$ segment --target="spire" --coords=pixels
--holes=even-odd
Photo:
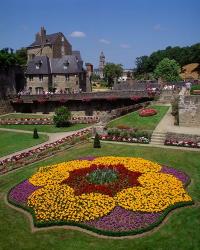
[[[101,51],[99,59],[99,72],[100,78],[103,78],[103,71],[105,64],[105,56],[103,52],[104,51]]]

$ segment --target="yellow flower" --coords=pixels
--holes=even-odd
[[[101,157],[97,158],[92,161],[82,160],[76,160],[39,168],[38,172],[29,178],[29,182],[36,186],[43,186],[31,194],[28,199],[28,206],[33,208],[38,221],[58,221],[62,220],[79,222],[80,221],[87,221],[102,217],[112,211],[115,206],[121,206],[132,211],[159,212],[164,210],[168,207],[177,203],[191,201],[191,197],[185,192],[182,182],[178,180],[175,176],[169,174],[161,173],[160,171],[162,167],[158,164],[141,158],[119,157],[109,156],[111,157]],[[111,166],[110,165],[122,164],[129,170],[135,172],[141,172],[142,174],[138,179],[140,186],[133,187],[125,189],[119,192],[113,197],[96,192],[79,195],[75,195],[73,188],[61,182],[69,177],[71,171],[84,168],[89,168],[91,164]]]

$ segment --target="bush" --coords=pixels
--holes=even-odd
[[[101,146],[99,136],[97,132],[94,139],[94,143],[93,148],[101,148]]]
[[[172,107],[172,112],[170,113],[174,116],[175,120],[174,125],[179,125],[179,112],[178,103],[178,99],[176,99],[171,103]]]
[[[34,128],[33,137],[35,139],[39,138],[38,131],[37,133],[37,128]]]
[[[69,120],[71,116],[71,114],[67,107],[63,106],[60,107],[55,110],[55,114],[53,118],[54,123],[56,126],[57,127],[69,127],[70,125],[70,124]]]

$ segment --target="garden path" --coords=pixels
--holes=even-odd
[[[155,132],[161,133],[172,132],[182,134],[187,134],[200,135],[200,127],[189,127],[175,126],[174,123],[174,118],[171,114],[172,108],[171,110],[171,105],[169,109],[163,118],[157,126],[154,131]]]
[[[17,151],[11,154],[1,157],[0,160],[1,161],[7,158],[9,158],[13,156],[17,155],[21,153],[28,152],[30,150],[35,149],[44,145],[47,144],[54,142],[67,136],[69,136],[81,131],[85,130],[85,128],[82,129],[74,131],[65,132],[49,133],[41,132],[38,134],[44,134],[48,136],[48,140],[47,141],[40,144],[38,144],[32,147],[27,148],[23,150]],[[0,128],[0,131],[19,132],[17,133],[29,133],[33,134],[33,132],[31,131],[20,130],[14,129]],[[87,129],[90,128],[92,127],[87,127]]]

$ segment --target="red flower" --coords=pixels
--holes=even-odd
[[[149,109],[142,109],[138,111],[139,115],[143,117],[152,116],[157,114],[157,111],[156,110],[152,108],[147,108]]]

